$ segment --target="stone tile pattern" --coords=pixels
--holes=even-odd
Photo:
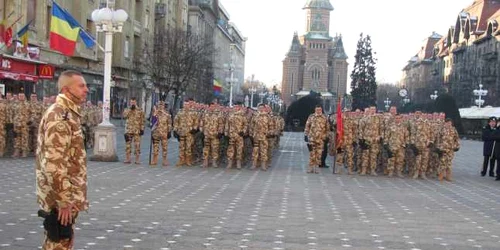
[[[203,169],[199,166],[180,168],[154,168],[116,163],[88,162],[90,210],[80,215],[76,233],[77,237],[75,249],[164,249],[345,249],[500,249],[500,184],[489,177],[479,177],[481,154],[481,142],[465,141],[454,162],[454,183],[440,183],[434,179],[426,181],[394,178],[333,175],[331,169],[322,169],[320,175],[306,175],[308,152],[301,133],[286,133],[281,141],[280,151],[275,154],[272,167],[268,172],[244,170]],[[40,247],[43,231],[40,218],[36,217],[37,206],[35,196],[33,159],[7,159],[0,159],[0,249],[36,249]],[[177,141],[170,139],[169,162],[176,162],[178,149]],[[148,132],[143,138],[143,152],[149,152]],[[124,141],[118,141],[118,152],[124,157]],[[142,162],[147,162],[148,156],[143,153]]]

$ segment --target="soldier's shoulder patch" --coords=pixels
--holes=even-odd
[[[58,132],[66,132],[67,130],[67,126],[66,122],[57,122],[55,125],[55,130]]]

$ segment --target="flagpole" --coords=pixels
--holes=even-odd
[[[339,137],[338,132],[337,134],[339,127],[338,129],[339,122],[337,118],[336,121],[336,127],[334,145],[335,149],[334,156],[334,161],[333,165],[332,174],[336,174],[336,163],[338,155],[338,145],[336,145],[338,140],[337,139],[338,135]],[[340,78],[339,74],[337,74],[337,84],[336,95],[338,100],[337,103],[337,114],[339,110],[341,111],[338,106],[341,104],[339,100],[340,100],[339,92]],[[335,115],[338,117],[338,114]],[[342,125],[343,127],[343,124]]]

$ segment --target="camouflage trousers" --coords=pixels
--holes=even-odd
[[[193,135],[189,134],[188,135],[179,137],[179,158],[180,162],[187,162],[187,160],[191,161],[193,145],[194,145],[194,139]]]
[[[37,147],[38,135],[38,128],[36,127],[30,127],[30,131],[29,140],[30,151],[31,151],[35,152]]]
[[[310,146],[311,144],[311,149],[309,159],[309,166],[317,166],[321,164],[321,156],[323,149],[323,142],[321,141],[317,142],[309,142]]]
[[[267,162],[268,160],[268,154],[267,156],[268,150],[268,141],[265,137],[265,139],[259,140],[254,139],[253,149],[252,156],[253,163],[257,163],[258,159],[259,160],[262,162]]]
[[[417,170],[421,173],[426,173],[429,161],[429,149],[427,148],[419,148],[419,156],[418,154],[415,158],[415,170]]]
[[[352,170],[354,166],[354,149],[352,145],[351,143],[351,145],[347,145],[344,147],[342,152],[337,154],[336,159],[337,163],[342,164],[345,162],[347,167],[347,168]]]
[[[209,158],[210,155],[212,159],[215,163],[218,160],[219,156],[219,142],[220,144],[219,138],[218,138],[215,136],[211,137],[206,137],[204,138],[203,157],[204,160],[208,160]]]
[[[128,134],[126,135],[130,138],[127,140],[126,141],[126,154],[129,155],[131,154],[132,150],[132,143],[134,143],[135,155],[140,155],[140,148],[141,136],[138,134]]]
[[[267,138],[268,142],[268,158],[269,162],[271,160],[273,156],[273,152],[275,148],[276,139],[274,138]]]
[[[366,173],[367,170],[370,170],[371,173],[374,173],[376,170],[379,151],[379,145],[376,143],[370,143],[370,148],[366,150],[362,150],[361,161],[361,169],[362,173]]]
[[[153,155],[154,157],[159,155],[160,145],[161,143],[162,153],[162,157],[165,158],[167,157],[168,149],[168,140],[167,135],[153,135]]]
[[[234,157],[236,151],[236,160],[240,160],[241,161],[243,157],[243,151],[244,141],[243,137],[239,136],[235,136],[237,137],[231,137],[229,140],[229,145],[227,151],[227,157],[230,161],[234,160]]]
[[[14,130],[16,134],[16,135],[14,143],[14,149],[19,150],[20,150],[27,153],[29,150],[29,127],[27,126],[16,126]]]
[[[0,129],[0,157],[3,157],[5,153],[6,147],[6,130],[4,129]]]
[[[440,160],[438,154],[433,152],[434,151],[430,150],[429,157],[429,163],[427,171],[429,174],[433,174],[437,173],[438,168],[440,163]]]
[[[444,151],[442,155],[440,158],[440,163],[438,169],[438,173],[446,173],[447,169],[451,171],[452,167],[452,161],[454,157],[454,152],[452,151],[448,152],[447,150],[445,153]]]
[[[396,150],[392,153],[394,154],[392,158],[388,158],[387,169],[389,172],[389,173],[393,172],[396,168],[396,170],[397,173],[401,173],[403,169],[403,166],[405,158],[405,149],[403,148],[401,148]]]

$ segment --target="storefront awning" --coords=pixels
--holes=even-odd
[[[0,78],[5,79],[10,79],[18,81],[23,81],[38,82],[39,77],[37,76],[26,74],[9,72],[5,71],[0,71]]]

